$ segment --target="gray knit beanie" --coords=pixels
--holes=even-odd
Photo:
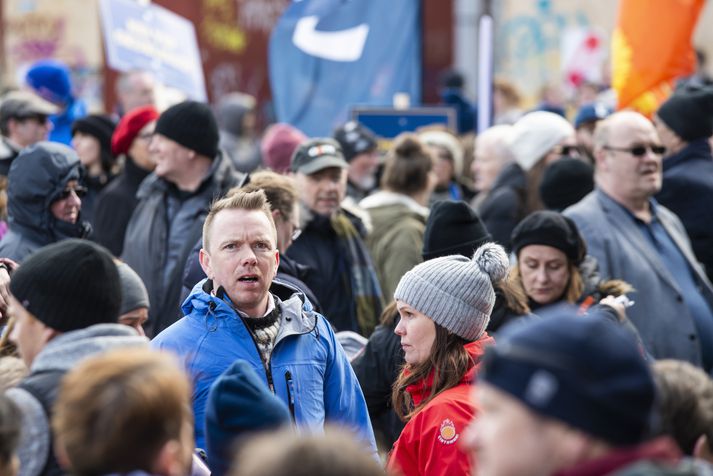
[[[130,267],[125,263],[117,263],[122,292],[122,298],[119,317],[131,311],[141,308],[149,308],[149,299],[147,290],[140,276]]]
[[[468,259],[460,255],[445,256],[427,261],[416,266],[402,277],[394,294],[394,298],[405,302],[451,332],[470,341],[478,339],[486,329],[495,301],[494,283],[503,279],[507,275],[509,263],[507,254],[501,246],[495,243],[486,243],[477,249],[472,259]]]

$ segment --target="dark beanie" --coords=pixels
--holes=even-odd
[[[689,142],[703,138],[710,138],[713,134],[713,87],[689,87],[680,88],[662,104],[656,113],[659,118],[684,141]]]
[[[582,160],[566,157],[549,164],[545,169],[539,189],[540,196],[546,208],[557,211],[561,211],[578,202],[594,189],[593,167]]]
[[[112,119],[108,116],[102,115],[90,115],[76,120],[72,125],[72,136],[77,132],[81,132],[95,137],[99,142],[102,149],[111,152],[111,139],[115,129],[116,125]]]
[[[498,344],[487,349],[479,375],[479,381],[486,383],[514,397],[536,414],[557,420],[617,447],[636,445],[644,440],[651,425],[655,396],[655,385],[650,370],[633,338],[620,326],[601,315],[578,316],[576,307],[558,307],[536,319],[527,319],[503,329],[498,333]]]
[[[98,323],[117,323],[121,301],[121,288],[118,271],[111,254],[105,248],[86,240],[68,239],[42,248],[30,255],[13,274],[10,286],[11,293],[34,317],[49,327],[61,332],[66,332],[85,328]]]
[[[204,103],[193,101],[184,101],[169,108],[160,115],[155,128],[155,132],[164,136],[199,154],[212,159],[218,154],[219,132],[215,117],[208,105]]]
[[[337,128],[334,132],[333,137],[341,146],[345,159],[349,162],[358,155],[376,150],[377,148],[377,139],[373,132],[356,121],[350,121]]]
[[[269,390],[266,383],[261,380],[248,362],[238,359],[211,385],[206,405],[205,429],[207,448],[208,462],[214,476],[221,476],[228,473],[233,456],[236,441],[252,436],[256,433],[289,425],[291,421],[289,412],[285,404]]]
[[[551,211],[536,211],[527,216],[516,226],[511,235],[512,249],[517,257],[522,248],[529,245],[544,245],[553,247],[561,251],[573,262],[577,265],[581,263],[586,255],[586,245],[575,224],[571,219],[557,212]]]
[[[110,171],[115,161],[112,152],[111,145],[111,141],[116,125],[114,121],[109,116],[101,115],[89,115],[75,121],[72,125],[72,137],[77,132],[81,132],[92,136],[96,138],[100,144],[102,168],[107,172]]]
[[[457,254],[470,258],[478,247],[492,239],[485,226],[476,212],[467,203],[460,201],[438,201],[431,207],[425,230],[422,254],[424,261],[439,257]]]

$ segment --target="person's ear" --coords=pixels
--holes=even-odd
[[[213,272],[212,274],[211,258],[208,252],[202,247],[199,253],[199,261],[202,268],[204,272],[209,279],[214,279]]]
[[[184,460],[185,458],[183,449],[179,441],[175,440],[168,440],[161,448],[152,465],[152,474],[160,476],[184,476],[186,470]]]
[[[700,459],[704,460],[710,463],[713,463],[713,450],[710,445],[710,443],[706,435],[704,433],[698,437],[694,446],[693,452],[693,456]]]

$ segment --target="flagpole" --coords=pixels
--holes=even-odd
[[[478,128],[477,132],[480,133],[490,127],[492,120],[492,97],[493,69],[493,22],[491,4],[491,0],[484,0],[483,5],[483,12],[480,17],[479,22],[478,35],[479,39],[478,44]]]

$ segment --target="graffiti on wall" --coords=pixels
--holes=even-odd
[[[522,8],[525,2],[510,2],[513,10],[518,9],[511,15],[505,14],[499,27],[496,39],[496,59],[495,70],[497,75],[501,75],[513,81],[526,97],[533,97],[541,85],[561,79],[560,55],[562,47],[562,37],[569,28],[591,28],[590,16],[586,10],[573,2],[559,2],[558,8],[554,8],[552,0],[538,0],[526,3],[531,8]]]

